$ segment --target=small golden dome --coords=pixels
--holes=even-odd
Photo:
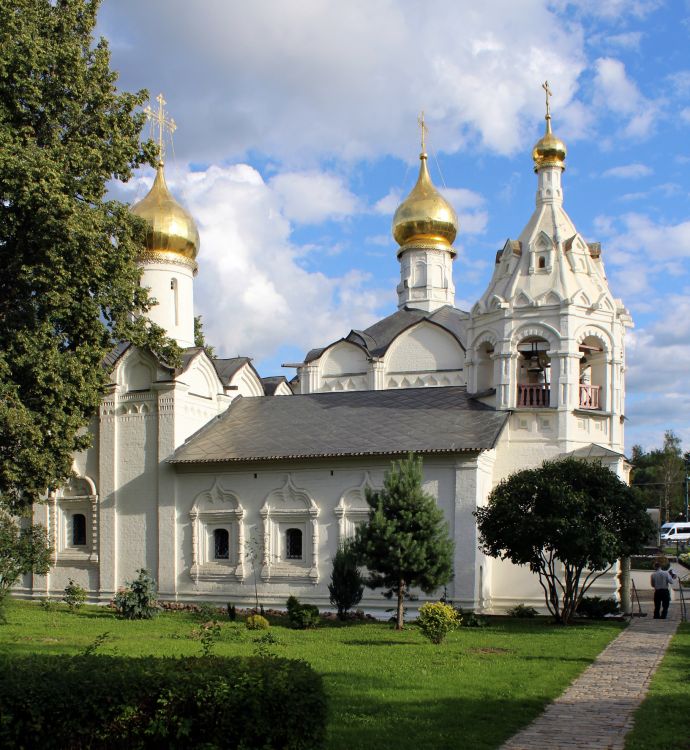
[[[172,196],[167,186],[162,163],[160,162],[152,188],[144,198],[131,207],[132,213],[146,220],[149,225],[146,235],[145,253],[165,257],[166,255],[181,256],[193,262],[198,254],[199,246],[199,233],[193,218]]]
[[[567,154],[567,150],[564,142],[552,133],[550,114],[547,113],[546,120],[546,131],[544,135],[535,145],[533,149],[532,155],[535,165],[534,170],[537,171],[543,167],[552,166],[559,167],[565,171],[565,166],[564,162]]]
[[[453,207],[440,194],[431,181],[427,166],[427,154],[423,152],[420,155],[420,171],[416,185],[397,209],[393,219],[392,230],[394,238],[401,248],[419,242],[450,246],[455,239],[458,229],[458,219]]]

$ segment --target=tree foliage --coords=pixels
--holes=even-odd
[[[434,498],[422,489],[422,459],[411,454],[406,459],[393,463],[384,480],[384,488],[380,491],[367,490],[366,499],[371,508],[368,522],[357,529],[354,545],[359,561],[371,571],[366,585],[372,588],[387,588],[386,597],[397,596],[396,629],[402,629],[404,620],[404,596],[414,586],[429,594],[452,579],[453,545],[445,519]]]
[[[345,540],[343,544],[339,547],[334,558],[331,576],[331,581],[328,586],[330,595],[330,603],[337,608],[338,618],[342,620],[346,619],[348,611],[361,602],[364,588],[364,580],[357,564],[357,556],[351,540]]]
[[[686,470],[686,462],[690,463],[690,453],[683,454],[680,438],[672,430],[665,431],[663,446],[647,452],[639,445],[633,446],[632,453],[632,468],[631,483],[643,497],[648,508],[659,508],[661,523],[684,518],[685,503],[684,492],[684,482]]]
[[[117,93],[106,41],[93,39],[99,0],[0,0],[0,264],[3,270],[0,280],[0,499],[15,511],[28,505],[69,476],[73,452],[87,445],[82,429],[96,409],[109,376],[102,366],[103,357],[119,339],[146,346],[174,362],[178,349],[163,337],[163,331],[134,314],[147,309],[147,292],[139,286],[140,273],[135,260],[144,238],[145,223],[132,215],[124,204],[106,199],[106,186],[111,179],[127,181],[135,168],[155,158],[154,144],[139,144],[144,114],[134,112],[146,99],[146,92]]]
[[[537,576],[544,591],[546,605],[558,623],[568,624],[585,594],[592,584],[621,558],[638,552],[651,532],[652,525],[643,503],[631,489],[602,464],[569,458],[545,462],[541,467],[517,472],[501,482],[490,494],[487,505],[476,512],[482,550],[490,556],[509,560],[517,565],[528,565]]]
[[[4,600],[10,589],[19,579],[24,574],[33,573],[43,575],[49,571],[51,550],[48,542],[47,535],[44,527],[39,525],[22,526],[8,513],[0,509],[0,622],[2,618],[2,612]]]

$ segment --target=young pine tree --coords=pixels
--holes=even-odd
[[[361,601],[364,587],[364,580],[357,566],[357,557],[351,540],[346,540],[338,549],[333,561],[333,569],[331,575],[331,582],[328,586],[330,594],[330,603],[337,608],[338,619],[345,620],[348,611],[354,607]]]
[[[393,463],[390,471],[386,473],[383,490],[376,492],[367,491],[367,502],[371,507],[369,523],[358,528],[354,544],[359,562],[367,567],[371,573],[367,586],[373,588],[386,587],[386,596],[397,596],[396,629],[402,629],[404,620],[403,604],[405,593],[414,586],[429,594],[452,579],[453,545],[443,513],[437,506],[434,498],[422,489],[422,459],[410,453],[406,459]]]

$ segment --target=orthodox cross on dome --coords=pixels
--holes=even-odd
[[[548,81],[546,81],[541,85],[545,92],[546,108],[546,119],[551,119],[550,110],[550,103],[549,98],[553,95],[549,85]]]
[[[164,131],[168,132],[171,138],[177,127],[175,121],[166,114],[164,107],[166,103],[161,92],[156,98],[158,105],[158,112],[154,111],[149,104],[144,108],[144,112],[151,123],[152,128],[157,125],[158,131],[159,160],[162,165],[164,161],[165,146],[164,141]]]
[[[425,122],[424,111],[421,112],[418,118],[418,123],[421,129],[421,149],[424,154],[426,150],[425,147],[426,135],[428,132],[428,128]]]

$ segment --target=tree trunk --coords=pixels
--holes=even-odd
[[[398,585],[397,609],[396,626],[396,630],[402,630],[404,626],[404,608],[403,604],[404,600],[404,595],[405,583],[403,579],[400,579]]]

